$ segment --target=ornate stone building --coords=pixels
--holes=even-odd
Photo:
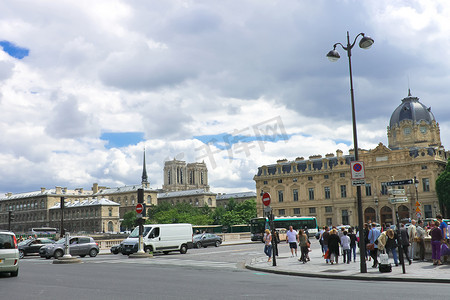
[[[203,189],[207,192],[209,192],[208,177],[208,171],[205,163],[188,163],[174,159],[175,160],[170,161],[166,161],[164,167],[164,184],[162,188],[164,192],[181,191],[199,189]]]
[[[409,202],[396,206],[400,218],[416,218],[416,201],[424,219],[434,217],[440,211],[435,189],[435,183],[438,176],[444,169],[449,155],[441,144],[439,126],[429,108],[425,106],[409,93],[392,114],[387,131],[389,148],[381,143],[372,150],[359,150],[359,160],[364,162],[366,184],[362,188],[362,203],[365,222],[370,220],[382,223],[392,223],[395,216],[395,208],[388,200],[388,182],[416,178],[418,179],[417,187],[413,184],[403,186]],[[353,149],[347,156],[337,149],[336,154],[317,155],[311,156],[307,159],[300,157],[292,161],[286,159],[280,160],[275,164],[260,166],[254,178],[256,183],[258,216],[263,216],[262,192],[269,192],[272,198],[271,205],[276,216],[316,216],[319,225],[344,224],[357,225],[356,187],[352,186],[350,167],[350,162],[354,160]]]

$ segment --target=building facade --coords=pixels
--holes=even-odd
[[[164,167],[164,184],[162,188],[165,192],[181,191],[199,189],[203,189],[209,193],[208,176],[208,171],[205,163],[188,163],[175,159],[170,161],[166,161]]]
[[[222,207],[227,208],[229,202],[232,198],[237,203],[241,203],[247,200],[252,200],[250,199],[256,200],[256,193],[254,192],[241,192],[239,193],[229,193],[223,194],[219,193],[216,197],[216,201],[217,207]]]
[[[400,218],[432,218],[440,211],[435,189],[436,179],[444,169],[449,155],[441,144],[439,126],[429,108],[425,107],[418,99],[409,94],[392,114],[388,129],[389,148],[382,144],[370,150],[359,150],[359,160],[364,162],[366,184],[361,188],[364,222],[375,221],[379,223],[394,223],[396,209]],[[354,158],[354,150],[347,155],[337,149],[336,154],[314,155],[306,159],[299,157],[292,161],[286,159],[278,160],[276,164],[261,166],[254,177],[257,193],[257,208],[259,217],[263,215],[262,193],[267,192],[271,193],[271,206],[276,216],[316,216],[319,225],[357,224],[357,210],[356,187],[352,186],[350,165]],[[396,187],[404,189],[409,202],[396,205],[390,203],[388,182],[410,179],[416,178],[419,183]]]

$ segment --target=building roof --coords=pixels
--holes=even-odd
[[[158,199],[168,198],[177,197],[187,196],[204,195],[217,195],[214,193],[205,191],[205,189],[195,189],[193,190],[178,191],[168,192],[158,193],[157,198],[158,196]]]
[[[243,198],[247,198],[256,197],[256,193],[254,192],[250,192],[250,191],[248,192],[231,193],[223,194],[219,194],[216,196],[216,200],[224,200],[232,198],[236,199]]]
[[[106,195],[115,194],[119,194],[129,192],[137,192],[138,189],[144,189],[144,191],[154,191],[154,190],[147,188],[143,188],[142,184],[138,184],[136,185],[124,186],[120,187],[103,189],[98,191],[99,192],[93,195],[96,196]]]
[[[95,199],[87,199],[82,201],[66,202],[64,206],[66,207],[64,208],[80,207],[99,206],[119,206],[121,205],[117,203],[112,201],[105,198],[100,198],[102,199],[93,198]],[[60,204],[59,202],[50,208],[51,209],[60,209]]]
[[[92,195],[92,191],[81,191],[80,189],[74,190],[67,190],[61,189],[61,193],[57,193],[56,189],[46,189],[42,191],[36,191],[28,192],[6,195],[0,197],[0,201],[3,200],[10,200],[28,198],[36,197],[45,195],[50,196],[63,196],[67,195],[78,196],[83,196]]]
[[[391,116],[390,122],[389,124],[390,128],[397,126],[404,120],[411,120],[416,124],[421,122],[422,120],[429,124],[436,120],[430,108],[428,108],[420,102],[418,97],[412,97],[410,91],[408,97],[404,98],[401,103],[394,111]]]

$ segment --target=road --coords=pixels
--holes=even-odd
[[[322,279],[315,279],[269,274],[247,270],[242,267],[244,261],[256,255],[262,255],[262,244],[228,246],[219,248],[209,247],[205,249],[191,249],[185,256],[178,253],[166,255],[158,255],[151,259],[131,259],[122,255],[100,255],[94,258],[82,258],[83,264],[52,265],[52,260],[41,259],[37,257],[27,257],[20,262],[20,272],[17,278],[0,275],[0,299],[56,299],[60,300],[83,299],[300,299],[377,299],[381,298],[396,299],[447,299],[450,289],[447,285],[431,284],[376,282],[346,281]]]

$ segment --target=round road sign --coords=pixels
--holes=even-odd
[[[269,206],[271,201],[271,199],[270,194],[266,192],[266,193],[263,194],[262,201],[265,206]]]
[[[143,211],[143,205],[140,203],[139,202],[136,206],[136,213],[141,214]]]

